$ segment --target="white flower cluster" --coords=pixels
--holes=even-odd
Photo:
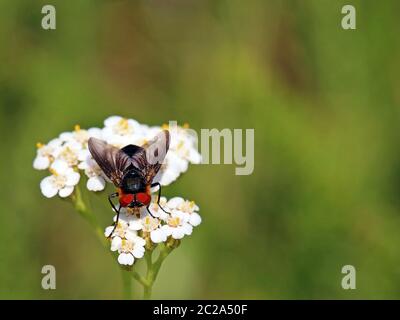
[[[140,217],[137,217],[131,209],[127,208],[122,208],[117,226],[111,236],[111,251],[118,251],[118,262],[123,265],[132,265],[136,259],[142,258],[144,254],[146,242],[156,244],[168,241],[170,238],[178,240],[182,239],[186,235],[191,235],[193,228],[201,223],[201,216],[198,214],[199,208],[193,201],[187,201],[180,197],[171,198],[168,202],[165,197],[160,197],[160,204],[167,213],[162,210],[156,203],[151,204],[149,208],[152,215],[148,214],[145,208],[140,211]],[[105,229],[105,236],[109,237],[115,226],[110,226]],[[115,215],[114,221],[117,219]]]
[[[121,148],[129,144],[142,145],[166,127],[150,126],[141,124],[132,119],[128,119],[117,116],[111,116],[104,121],[104,128],[81,129],[78,125],[72,132],[65,132],[45,145],[40,143],[37,144],[37,155],[33,163],[33,167],[38,170],[49,170],[51,175],[41,180],[40,187],[43,195],[49,198],[58,194],[61,197],[68,197],[73,191],[75,185],[79,182],[82,172],[87,176],[87,188],[92,191],[100,191],[104,189],[108,180],[92,157],[88,149],[88,139],[93,137],[104,140],[108,143]],[[193,137],[182,127],[177,127],[170,131],[171,139],[170,148],[158,175],[154,178],[154,182],[159,182],[164,186],[170,184],[178,178],[180,174],[186,171],[189,163],[201,163],[201,157],[197,150]]]
[[[183,127],[176,126],[169,128],[165,125],[161,127],[153,127],[141,124],[132,119],[128,119],[117,116],[111,116],[105,120],[103,128],[82,129],[78,126],[71,132],[65,132],[44,145],[40,143],[37,144],[37,155],[33,163],[33,167],[38,170],[48,170],[51,174],[43,179],[40,184],[42,194],[50,199],[58,194],[62,198],[70,196],[79,182],[82,174],[86,175],[87,179],[86,186],[89,191],[100,191],[105,188],[106,182],[110,182],[92,157],[88,149],[88,141],[90,137],[101,139],[117,147],[121,148],[129,144],[142,145],[151,139],[163,129],[169,129],[171,139],[169,151],[159,172],[153,181],[165,186],[170,184],[178,178],[180,174],[187,170],[189,163],[201,163],[201,157],[197,150],[196,142],[193,136]],[[160,205],[164,210],[158,206],[155,198],[149,208],[151,215],[147,212],[146,208],[137,209],[121,208],[119,220],[114,231],[114,225],[106,228],[104,236],[109,237],[111,232],[111,250],[118,252],[118,262],[123,265],[132,265],[136,259],[142,258],[148,245],[153,246],[173,239],[178,240],[192,233],[194,227],[201,223],[201,218],[198,213],[199,207],[192,201],[187,201],[180,197],[175,197],[168,200],[164,197],[160,197]]]

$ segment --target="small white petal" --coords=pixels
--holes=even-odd
[[[113,238],[111,244],[111,251],[115,251],[119,250],[120,246],[121,248],[122,239],[119,237],[117,236]],[[111,230],[110,231],[111,233]]]
[[[62,160],[56,160],[52,163],[51,167],[57,174],[61,175],[65,173],[69,168],[68,164],[64,161]]]
[[[47,145],[48,146],[52,147],[53,148],[59,147],[62,143],[62,142],[59,138],[55,138],[51,140],[50,140]]]
[[[71,132],[64,132],[59,135],[59,139],[61,139],[63,141],[68,141],[72,139],[73,137],[73,133]]]
[[[160,243],[166,241],[167,237],[167,232],[166,234],[165,230],[158,228],[150,233],[150,237],[152,242],[155,243]]]
[[[50,161],[48,157],[43,157],[40,156],[36,157],[33,163],[33,165],[34,169],[39,170],[43,170],[48,168],[50,164]]]
[[[167,166],[169,170],[176,171],[179,175],[182,171],[183,172],[187,171],[188,167],[188,161],[185,159],[181,157],[175,152],[171,152],[167,154]]]
[[[123,118],[119,116],[112,116],[108,117],[108,118],[104,120],[104,125],[105,127],[112,126],[118,123],[118,122]]]
[[[131,230],[137,231],[142,229],[142,224],[140,219],[138,219],[134,218],[136,219],[131,219],[129,222],[129,227],[127,227]]]
[[[196,226],[200,225],[202,220],[199,214],[195,212],[194,212],[190,214],[189,222],[192,226]]]
[[[74,188],[73,186],[67,186],[63,188],[64,189],[59,190],[59,193],[60,197],[64,197],[63,198],[67,197],[73,192]]]
[[[88,190],[93,191],[100,191],[104,189],[105,187],[105,181],[101,176],[98,176],[94,177],[88,178],[87,185]]]
[[[103,128],[101,133],[102,139],[109,143],[109,139],[113,137],[113,131],[111,127],[106,127],[104,128]]]
[[[159,208],[157,204],[151,204],[149,208],[150,213],[155,217],[160,219],[161,220],[165,220],[167,219],[169,215],[165,212]],[[165,208],[165,210],[170,210],[167,208]],[[165,204],[164,206],[160,204],[164,208]],[[146,214],[147,216],[147,211]]]
[[[142,238],[138,236],[137,236],[136,232],[129,231],[126,235],[126,239],[134,243],[135,243],[136,246],[144,246],[146,243],[146,241]]]
[[[123,265],[132,265],[134,261],[134,257],[129,253],[121,253],[118,258],[118,262]]]
[[[121,253],[118,257],[117,261],[118,259],[118,261],[121,265],[125,265],[125,255],[126,255],[125,253]]]
[[[193,230],[192,224],[191,226],[189,223],[184,223],[180,228],[186,236],[187,235],[191,235]]]
[[[136,241],[135,241],[137,245],[142,246],[143,246],[147,243],[146,242],[143,238],[139,237],[137,237]]]
[[[200,164],[202,160],[202,158],[198,151],[194,149],[190,149],[189,152],[188,160],[192,163],[195,164]]]
[[[82,161],[86,161],[87,159],[91,157],[90,151],[87,149],[81,149],[83,150],[79,150],[78,155],[78,160]]]
[[[166,186],[170,184],[176,180],[180,174],[172,170],[167,169],[167,170],[163,172],[159,172],[155,178],[154,179],[155,182],[159,182],[162,186]]]
[[[80,150],[82,149],[82,147],[81,143],[75,140],[71,140],[69,141],[63,146],[67,147],[72,150],[77,154],[75,155],[78,155]]]
[[[88,165],[87,165],[86,161],[82,161],[84,162],[80,162],[78,165],[78,169],[83,170],[87,169]]]
[[[173,228],[168,225],[163,225],[161,228],[163,232],[167,235],[167,237],[171,235],[174,228]]]
[[[76,172],[71,169],[67,171],[67,176],[66,185],[69,186],[74,186],[79,183],[80,178],[80,174]]]
[[[144,246],[139,246],[135,244],[135,248],[134,249],[138,251],[139,252],[140,252],[144,253],[145,251],[145,250]]]
[[[88,131],[90,137],[93,137],[101,139],[102,131],[100,128],[90,128],[86,131]]]
[[[179,169],[178,170],[180,171],[178,171],[179,173],[186,172],[188,169],[189,164],[187,160],[183,159],[180,159],[181,160],[176,162],[176,168],[175,170]]]
[[[137,238],[141,239],[141,238],[137,236],[137,232],[135,231],[134,231],[127,229],[125,232],[125,238],[130,241],[133,242],[135,242]]]
[[[106,228],[104,234],[106,237],[109,237],[111,232],[113,231],[114,227],[115,226],[110,226]]]
[[[176,208],[183,203],[184,203],[184,199],[180,197],[174,197],[170,199],[167,203],[168,207],[172,209]]]
[[[176,209],[172,209],[172,217],[178,217],[181,222],[188,222],[190,217],[189,213],[184,212]]]
[[[58,190],[53,183],[54,181],[52,176],[51,176],[44,178],[40,183],[40,185],[41,191],[44,196],[48,198],[54,197],[58,192]]]
[[[133,265],[134,261],[134,258],[132,254],[127,254],[127,256],[126,261],[127,265]]]
[[[185,234],[183,230],[181,228],[177,227],[176,228],[172,228],[172,232],[171,234],[174,239],[181,239],[183,238]]]
[[[134,248],[132,252],[132,255],[136,258],[142,258],[144,255],[144,250],[139,249],[142,247],[138,247],[140,248]]]
[[[126,212],[121,210],[121,212],[119,218],[119,223],[121,223],[125,229],[126,228],[127,228],[129,223],[132,219],[132,217],[127,215]],[[117,214],[116,216],[115,214],[114,221],[116,221]]]

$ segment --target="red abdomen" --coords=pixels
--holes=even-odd
[[[151,196],[149,194],[145,193],[137,193],[136,196],[136,201],[140,202],[144,205],[146,206],[150,203],[151,199]]]
[[[129,205],[134,199],[134,195],[132,194],[122,194],[121,196],[120,194],[119,200],[121,207],[125,207]]]
[[[151,202],[151,197],[149,194],[145,193],[137,193],[135,194],[120,194],[119,201],[121,207],[126,207],[133,202],[137,202],[142,204],[146,206]]]

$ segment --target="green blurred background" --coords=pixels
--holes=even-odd
[[[117,114],[156,126],[172,120],[190,123],[192,128],[255,128],[255,170],[251,176],[235,176],[233,165],[194,165],[174,184],[163,190],[166,196],[182,195],[199,203],[203,222],[164,263],[154,288],[154,298],[252,298],[256,299],[355,298],[400,298],[400,150],[399,146],[400,94],[399,0],[334,1],[330,0],[254,1],[232,0],[61,1],[1,0],[0,5],[0,120],[2,139],[1,175],[0,298],[59,299],[122,298],[120,272],[86,224],[66,201],[45,199],[40,193],[39,182],[46,174],[32,169],[36,141],[45,142],[78,124],[85,128],[101,125],[106,116]],[[44,4],[54,4],[57,11],[57,30],[48,32],[41,28],[41,9]],[[341,6],[351,3],[357,8],[357,31],[341,29]],[[41,288],[41,267],[46,264],[55,265],[57,272],[57,289],[46,291]],[[357,290],[341,289],[341,267],[347,264],[355,265],[357,272]],[[92,197],[101,226],[109,225],[111,217],[104,193]],[[141,297],[141,288],[134,286],[135,297]]]

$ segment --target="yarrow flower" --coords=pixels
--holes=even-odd
[[[133,264],[136,258],[140,258],[140,249],[133,252],[134,248],[138,249],[138,246],[151,246],[163,242],[167,242],[171,239],[179,240],[187,236],[192,234],[193,228],[201,223],[201,216],[198,214],[199,208],[193,201],[187,201],[180,197],[171,198],[168,202],[165,197],[160,197],[160,206],[154,203],[149,208],[151,216],[144,207],[139,212],[139,217],[136,216],[137,212],[128,208],[121,208],[119,221],[114,231],[114,225],[108,227],[104,230],[107,237],[111,235],[111,251],[117,251],[123,255],[122,260],[118,259],[119,263],[129,265]],[[117,217],[115,214],[114,220],[115,222]],[[161,207],[166,211],[164,212]]]
[[[83,129],[77,124],[72,132],[62,132],[57,138],[53,139],[46,144],[37,143],[37,154],[32,166],[38,170],[45,170],[50,168],[55,161],[60,160],[64,162],[80,176],[83,174],[88,178],[86,185],[88,190],[93,191],[101,191],[105,189],[107,180],[102,171],[92,157],[88,149],[88,139],[92,137],[104,140],[108,143],[120,148],[129,144],[142,145],[163,129],[163,127],[151,127],[147,125],[141,124],[135,120],[123,118],[119,116],[112,116],[104,120],[104,128],[97,128]],[[164,186],[169,185],[187,170],[189,163],[197,164],[201,162],[201,157],[196,147],[194,139],[186,132],[185,128],[177,126],[175,130],[171,130],[171,139],[170,148],[163,164],[159,172],[154,180]],[[47,197],[55,192],[50,192],[44,193],[42,187],[42,193]],[[58,194],[62,197],[65,193],[64,191]]]
[[[106,178],[103,173],[101,169],[92,157],[87,149],[86,149],[80,153],[80,159],[81,161],[78,166],[79,169],[83,170],[88,178],[87,184],[86,185],[88,190],[93,191],[100,191],[104,189],[106,185]]]
[[[57,138],[52,140],[46,145],[41,144],[43,143],[37,143],[37,155],[33,163],[33,167],[38,170],[43,170],[48,169],[52,161],[54,161],[54,155],[56,151],[61,146],[62,142],[60,139]]]
[[[194,227],[199,225],[201,222],[201,218],[199,214],[198,215],[199,207],[192,201],[184,200],[183,198],[179,197],[175,197],[171,199],[167,202],[167,206],[174,212],[185,215],[186,219],[187,219],[188,223]]]
[[[137,236],[133,233],[127,233],[126,238],[114,237],[112,241],[111,248],[112,251],[119,251],[118,262],[123,265],[132,265],[136,258],[142,258],[144,254],[145,250],[144,245],[145,247],[146,241],[142,238]]]
[[[177,127],[171,131],[171,142],[169,150],[166,156],[165,161],[158,174],[154,180],[159,182],[163,185],[169,185],[179,177],[183,173],[187,171],[189,163],[196,164],[201,163],[201,156],[198,151],[194,137],[186,130],[188,126],[186,123],[183,127]],[[163,125],[161,128],[155,127],[150,128],[149,133],[152,137],[154,135],[163,129],[169,129],[168,125]]]
[[[90,191],[98,192],[104,190],[109,181],[88,150],[88,142],[91,137],[103,140],[116,147],[121,148],[130,144],[143,145],[157,134],[168,127],[164,126],[150,126],[142,124],[132,119],[128,119],[117,116],[111,116],[105,120],[103,128],[82,129],[77,125],[72,132],[64,132],[46,144],[38,143],[36,156],[33,162],[33,167],[38,170],[48,170],[50,174],[40,182],[40,188],[43,195],[48,198],[58,195],[63,198],[71,196],[82,177],[86,177],[86,188]],[[136,260],[142,258],[147,250],[153,250],[159,243],[168,243],[179,241],[183,238],[192,234],[193,228],[201,224],[201,218],[198,213],[199,208],[193,201],[189,201],[179,197],[175,197],[168,200],[164,197],[160,198],[157,205],[158,196],[154,198],[148,208],[121,208],[118,221],[115,214],[114,219],[114,224],[106,228],[104,233],[111,241],[111,251],[118,253],[118,264],[132,266]],[[160,169],[153,181],[165,186],[175,181],[182,173],[186,172],[190,163],[197,164],[201,162],[201,156],[197,150],[196,141],[188,132],[185,127],[177,127],[170,131],[170,144],[168,152]]]
[[[45,178],[41,181],[40,186],[43,195],[49,198],[54,197],[57,193],[61,197],[67,197],[74,191],[74,186],[78,183],[80,179],[80,175],[76,172],[64,161],[60,160],[55,160],[52,164],[50,168],[52,175]]]

